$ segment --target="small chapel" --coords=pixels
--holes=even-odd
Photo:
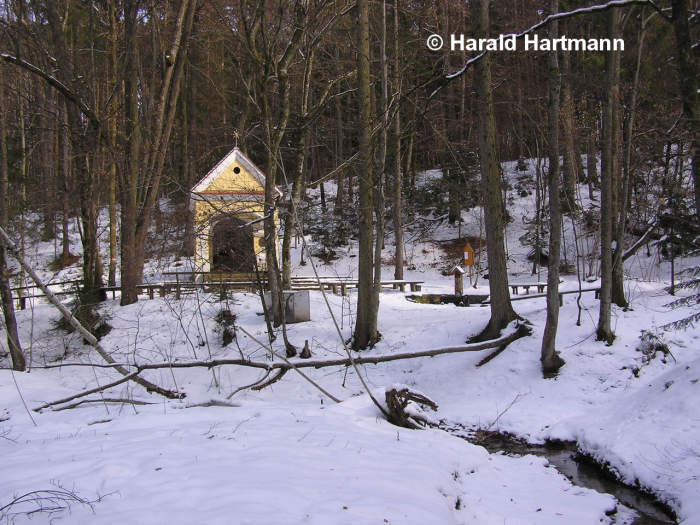
[[[195,274],[210,273],[222,275],[251,274],[257,269],[265,269],[265,243],[263,231],[265,174],[236,146],[209,171],[191,190],[192,211],[194,215],[194,229],[195,241],[194,268]],[[282,196],[281,191],[276,187],[277,196]],[[277,224],[277,212],[274,220]]]

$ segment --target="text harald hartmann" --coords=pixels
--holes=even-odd
[[[540,37],[536,34],[530,35],[525,35],[519,39],[515,34],[501,35],[495,38],[468,38],[463,34],[451,34],[450,39],[450,50],[455,51],[624,51],[624,40],[620,38],[611,39],[607,38],[596,39],[592,38],[571,38],[564,36],[553,38]]]

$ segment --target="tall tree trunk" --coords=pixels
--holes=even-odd
[[[675,35],[681,93],[683,104],[683,113],[689,129],[690,141],[690,154],[692,161],[692,170],[694,186],[694,192],[696,211],[696,217],[700,217],[700,146],[698,146],[698,120],[697,67],[693,52],[693,46],[691,42],[688,18],[688,0],[672,0],[672,19]]]
[[[276,178],[278,162],[282,161],[280,151],[281,145],[287,131],[291,107],[289,68],[292,59],[299,48],[305,25],[305,11],[300,3],[294,6],[293,33],[280,56],[276,54],[269,48],[260,49],[265,42],[258,38],[260,29],[266,25],[265,12],[261,3],[256,8],[252,26],[247,26],[244,36],[249,51],[259,63],[254,83],[258,105],[261,111],[267,152],[264,206],[264,229],[266,268],[271,300],[273,322],[276,327],[283,322],[281,275],[277,254],[277,236],[276,211],[278,200],[276,193]],[[269,79],[276,76],[278,93],[273,103]],[[288,356],[291,351],[288,345]]]
[[[80,183],[80,202],[82,233],[83,257],[83,285],[82,296],[84,301],[91,302],[103,299],[103,292],[98,291],[103,287],[102,272],[102,265],[99,254],[98,219],[98,212],[99,200],[94,182],[96,177],[95,168],[92,162],[94,158],[87,152],[75,159],[79,166],[78,170]]]
[[[565,363],[556,350],[556,340],[559,312],[559,298],[558,294],[559,280],[559,268],[561,248],[561,211],[559,186],[560,180],[559,153],[560,91],[560,72],[558,62],[557,52],[549,52],[548,57],[548,68],[549,104],[548,108],[549,138],[549,151],[548,184],[550,215],[549,228],[549,246],[547,292],[547,314],[541,348],[541,361],[543,373],[546,377],[556,373]],[[554,21],[549,27],[549,36],[553,39],[558,36],[558,22]],[[550,0],[550,13],[557,13],[559,0]]]
[[[115,7],[109,3],[110,34],[111,44],[110,83],[115,91],[114,101],[112,107],[113,113],[110,117],[109,126],[109,138],[111,150],[110,155],[109,183],[108,192],[109,222],[109,249],[108,286],[116,286],[117,248],[117,209],[116,205],[117,199],[117,155],[118,107],[121,91],[117,85],[117,78],[119,65],[118,50],[118,38],[117,17]]]
[[[125,174],[122,180],[122,209],[121,270],[122,306],[137,301],[137,287],[142,281],[146,244],[153,214],[160,192],[160,185],[168,146],[173,127],[184,72],[189,38],[192,31],[197,0],[181,0],[174,23],[173,35],[159,88],[152,79],[151,88],[153,111],[149,119],[140,120],[140,109],[143,105],[138,86],[139,81],[138,66],[135,61],[138,55],[137,26],[138,2],[124,2],[124,16],[125,40],[130,46],[124,69],[127,149]],[[151,130],[147,142],[142,139],[143,130]]]
[[[542,241],[541,237],[543,229],[542,228],[543,189],[542,180],[542,171],[541,167],[542,161],[539,154],[539,142],[535,138],[536,150],[535,187],[535,238],[534,247],[535,251],[533,259],[532,275],[538,274],[539,269],[541,265],[542,245]]]
[[[75,179],[79,186],[80,210],[81,216],[83,255],[83,287],[82,294],[84,298],[100,298],[99,290],[102,286],[102,270],[98,247],[97,220],[96,175],[93,164],[99,140],[99,124],[94,116],[87,116],[83,106],[76,104],[74,100],[66,99],[66,118],[70,132],[72,156],[71,166]],[[58,79],[66,86],[78,87],[72,91],[80,98],[83,85],[75,81],[80,77],[73,70],[64,21],[58,13],[58,6],[52,2],[46,2],[47,18],[56,55],[56,62],[59,66],[57,74]]]
[[[615,178],[614,174],[617,167],[617,143],[618,129],[617,106],[619,99],[619,52],[612,51],[605,54],[606,83],[604,95],[605,99],[603,115],[603,127],[601,167],[601,281],[599,320],[597,330],[597,339],[611,344],[614,339],[611,323],[612,273],[612,247],[614,206],[613,185]],[[619,12],[617,8],[612,8],[607,12],[609,38],[616,38],[619,30]]]
[[[14,370],[21,371],[25,370],[26,364],[18,333],[10,284],[8,275],[7,258],[7,249],[4,241],[0,241],[0,296],[5,321],[7,342]],[[6,230],[9,218],[7,206],[8,198],[8,178],[9,174],[8,161],[6,108],[4,94],[4,84],[0,81],[0,103],[5,107],[0,107],[0,204],[0,227]],[[0,73],[4,68],[0,67]]]
[[[124,135],[128,138],[125,153],[124,170],[121,181],[121,206],[120,210],[121,218],[121,262],[120,266],[121,278],[121,306],[137,302],[137,288],[138,280],[136,266],[136,224],[138,212],[137,205],[137,190],[139,186],[139,174],[142,143],[142,132],[139,115],[138,78],[138,66],[136,62],[138,54],[138,42],[136,36],[137,13],[138,9],[136,2],[130,1],[124,3],[124,37],[127,47],[123,72],[124,77],[125,121]]]
[[[634,124],[636,111],[636,105],[639,82],[639,78],[642,60],[645,31],[644,25],[644,14],[642,11],[639,41],[637,49],[636,66],[628,104],[628,112],[624,124],[624,135],[623,180],[621,197],[615,223],[614,234],[615,248],[613,254],[613,278],[611,294],[612,303],[626,309],[629,305],[625,296],[624,285],[624,262],[623,258],[625,234],[632,182],[631,163]]]
[[[394,173],[392,191],[392,213],[395,243],[394,258],[394,279],[401,281],[404,277],[404,255],[403,232],[402,215],[403,211],[402,192],[401,141],[401,129],[400,106],[396,110],[394,125],[393,147],[394,151]],[[401,79],[399,47],[399,0],[394,0],[393,13],[393,39],[394,49],[393,78],[393,89],[399,100],[401,93]]]
[[[56,211],[56,201],[54,197],[57,193],[55,185],[58,180],[54,171],[55,165],[51,162],[55,155],[52,150],[55,143],[53,139],[53,134],[49,131],[51,127],[51,121],[43,111],[39,116],[39,127],[45,134],[39,147],[41,156],[41,170],[44,177],[42,183],[42,196],[44,203],[43,212],[42,241],[54,240],[56,236],[56,223],[55,219]],[[47,85],[43,89],[36,91],[41,95],[41,100],[37,101],[37,105],[48,106],[52,94]]]
[[[65,102],[59,97],[57,100],[58,127],[57,131],[58,171],[61,182],[62,229],[61,233],[62,253],[61,257],[65,261],[69,260],[72,256],[70,249],[70,243],[69,220],[71,209],[70,203],[71,187],[71,157],[68,125],[66,119]]]
[[[386,18],[386,0],[382,0],[381,7],[381,39],[380,52],[381,86],[380,109],[382,117],[377,175],[375,182],[374,203],[376,232],[375,236],[374,259],[374,284],[372,308],[378,315],[382,275],[382,252],[384,245],[385,223],[385,196],[386,164],[389,128],[388,101],[388,62],[386,52],[387,33]]]
[[[340,165],[344,160],[344,144],[345,140],[344,133],[344,125],[343,121],[344,115],[342,102],[339,96],[335,101],[335,125],[336,129],[335,146],[335,157],[336,165]],[[334,206],[334,213],[339,217],[341,222],[343,222],[345,199],[345,195],[344,176],[345,170],[340,170],[336,180],[337,191]],[[335,56],[337,61],[340,62],[340,52],[339,47],[335,47]],[[346,243],[345,236],[341,234],[341,242]],[[340,229],[344,229],[342,224]]]
[[[375,343],[377,336],[377,312],[373,307],[373,299],[374,287],[372,271],[373,265],[373,194],[374,182],[371,152],[371,112],[370,69],[369,16],[369,0],[357,0],[358,23],[358,51],[357,58],[359,103],[360,107],[360,126],[358,172],[359,184],[359,239],[358,296],[356,320],[353,338],[353,349],[363,349]]]
[[[563,209],[569,211],[575,210],[576,206],[576,186],[579,180],[579,170],[580,158],[577,158],[575,143],[574,122],[574,101],[572,95],[571,78],[571,63],[569,51],[562,51],[561,114],[561,119],[563,140],[564,174],[564,196],[565,200]]]
[[[293,172],[291,180],[292,189],[287,212],[284,217],[284,234],[282,246],[282,286],[286,289],[291,288],[291,240],[295,229],[294,220],[296,213],[296,207],[300,201],[303,191],[305,166],[308,153],[308,147],[310,139],[311,128],[307,119],[309,108],[309,100],[311,92],[311,81],[314,62],[314,49],[307,51],[307,59],[305,63],[301,105],[302,125],[297,146],[296,168]],[[336,200],[336,212],[338,205]]]
[[[305,167],[306,157],[308,151],[306,139],[302,139],[299,149],[297,159],[297,170],[291,182],[292,188],[290,199],[289,208],[284,218],[284,235],[282,245],[282,285],[285,290],[291,288],[291,242],[295,228],[294,219],[297,212],[296,208],[302,199],[304,184],[304,179],[303,175]],[[302,133],[307,136],[306,130]]]
[[[413,202],[413,196],[415,195],[416,185],[415,172],[413,158],[414,145],[416,133],[414,124],[411,132],[409,136],[408,144],[406,150],[404,165],[404,172],[408,180],[408,188],[407,190],[409,203]],[[409,204],[409,213],[411,213],[412,208]],[[414,123],[415,121],[415,108],[414,110]]]
[[[340,170],[337,179],[337,190],[334,205],[334,214],[337,218],[338,243],[347,244],[350,229],[348,226],[348,209],[349,205],[347,195],[345,183],[346,175],[346,170]],[[345,142],[344,121],[345,115],[342,102],[338,96],[335,101],[336,125],[336,165],[340,165],[345,159]],[[336,47],[337,56],[339,57],[339,48]],[[351,177],[347,176],[349,185]]]
[[[519,59],[516,63],[516,73],[518,80],[516,88],[516,94],[517,106],[516,111],[517,155],[517,169],[520,171],[526,171],[527,167],[525,160],[525,152],[526,148],[525,141],[525,131],[523,114],[525,112],[523,96],[524,86],[524,77],[521,64],[522,63]]]
[[[493,92],[491,80],[491,56],[488,54],[476,63],[474,80],[477,99],[477,124],[478,128],[482,192],[484,203],[484,211],[491,304],[491,317],[488,325],[477,338],[483,340],[495,338],[508,323],[517,318],[510,300],[504,242],[503,223],[504,204],[502,198],[499,161],[496,149],[497,145]],[[489,0],[473,0],[472,5],[473,35],[483,38],[489,35]]]
[[[279,326],[283,321],[281,272],[278,264],[277,253],[278,237],[276,219],[277,198],[276,193],[276,183],[277,163],[280,158],[280,147],[289,118],[290,108],[290,91],[289,78],[284,70],[278,76],[280,91],[281,116],[279,121],[273,121],[271,105],[269,98],[266,94],[261,97],[263,101],[267,139],[269,146],[266,168],[264,213],[265,217],[264,226],[266,269],[272,305],[271,309],[274,326]],[[259,93],[265,90],[265,78],[259,77],[263,84],[259,86]]]
[[[194,56],[194,49],[191,49],[185,79],[184,93],[182,99],[183,131],[183,170],[182,177],[185,193],[184,209],[185,217],[185,230],[181,252],[185,256],[193,256],[195,247],[194,222],[194,210],[190,209],[191,203],[191,194],[189,190],[195,182],[196,171],[193,159],[195,157],[196,117],[195,87],[194,70],[188,65],[197,61]]]
[[[586,169],[589,199],[593,199],[594,195],[593,189],[598,182],[597,158],[595,144],[595,139],[596,131],[595,120],[594,118],[587,138]]]
[[[28,152],[26,133],[26,124],[24,106],[24,84],[23,80],[24,74],[20,72],[17,85],[20,144],[19,188],[18,196],[19,204],[19,251],[21,257],[25,257],[25,222],[25,212],[27,204],[26,199],[26,191]],[[21,287],[25,285],[25,274],[24,269],[20,267],[18,281]],[[21,299],[24,294],[24,290],[20,289],[17,294]]]

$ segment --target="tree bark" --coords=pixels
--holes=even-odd
[[[603,122],[601,185],[601,282],[599,317],[597,331],[597,339],[612,344],[614,336],[611,325],[612,271],[612,250],[614,203],[613,186],[617,161],[618,111],[617,107],[619,99],[619,53],[612,51],[605,54],[606,80],[605,84]],[[609,38],[616,38],[619,30],[619,13],[616,7],[607,12]]]
[[[394,280],[402,280],[404,276],[404,252],[402,216],[403,212],[402,191],[403,182],[401,166],[401,131],[400,106],[396,111],[394,126],[393,146],[394,152],[394,173],[392,191],[392,213],[395,243],[394,258]],[[393,88],[398,100],[401,96],[401,82],[399,36],[399,0],[394,0],[393,11],[393,36],[394,52],[393,75]]]
[[[121,189],[122,203],[121,275],[122,305],[130,304],[137,301],[137,286],[142,280],[146,244],[154,209],[158,198],[167,149],[172,131],[183,77],[189,39],[193,26],[197,0],[182,0],[176,16],[172,38],[159,88],[153,78],[150,86],[154,109],[147,121],[141,122],[140,109],[143,105],[138,86],[139,81],[144,81],[138,74],[139,68],[135,61],[138,54],[137,28],[138,2],[124,2],[125,40],[129,48],[124,69],[125,81],[126,135],[128,139],[126,158],[126,167]],[[149,131],[148,140],[144,141],[144,132]]]
[[[374,182],[371,149],[371,112],[370,73],[369,14],[369,0],[357,0],[358,20],[358,46],[357,61],[360,114],[359,127],[360,127],[358,172],[359,184],[359,239],[358,296],[356,320],[353,338],[353,349],[363,349],[375,343],[377,336],[377,311],[373,309],[373,299],[374,287],[372,270],[373,266],[373,197]]]
[[[127,142],[124,153],[125,160],[123,174],[120,182],[121,218],[121,263],[120,267],[121,277],[121,305],[127,305],[136,302],[138,293],[136,287],[139,283],[136,273],[136,261],[135,244],[137,213],[137,196],[142,140],[142,133],[139,115],[138,84],[138,66],[136,62],[138,54],[138,42],[136,37],[137,5],[132,1],[126,1],[124,5],[124,38],[127,48],[124,65],[124,97],[125,117],[124,132]]]
[[[62,250],[62,259],[65,261],[69,260],[72,256],[70,249],[69,219],[71,210],[70,201],[72,172],[71,171],[70,146],[68,125],[66,119],[65,102],[59,98],[57,102],[58,124],[58,171],[60,175],[62,183],[61,193],[62,213],[62,230],[61,234]]]
[[[599,182],[598,177],[597,160],[595,139],[596,133],[595,119],[592,119],[591,128],[587,138],[586,169],[589,198],[592,200],[594,196],[593,189]]]
[[[117,248],[117,232],[118,228],[117,217],[117,182],[118,178],[117,161],[118,115],[118,106],[120,99],[119,95],[121,91],[117,85],[117,78],[119,65],[118,50],[118,39],[117,16],[115,7],[110,2],[109,7],[110,37],[111,41],[110,58],[110,81],[116,92],[112,106],[113,113],[110,117],[109,124],[109,142],[111,149],[109,153],[109,175],[108,198],[109,222],[109,247],[108,286],[116,286],[116,273],[118,257]]]
[[[197,117],[195,96],[197,91],[194,68],[190,65],[197,62],[195,48],[191,47],[188,50],[189,57],[184,82],[184,94],[182,98],[183,132],[183,181],[185,193],[184,211],[185,215],[185,233],[181,253],[185,256],[193,256],[195,247],[195,237],[194,233],[195,225],[194,209],[190,209],[191,205],[191,196],[190,189],[196,180],[196,166],[194,161],[196,150],[195,141],[196,137]]]
[[[4,241],[0,241],[0,296],[5,322],[7,342],[14,370],[21,371],[26,370],[26,364],[18,333],[12,294],[9,280],[7,262],[7,249]],[[8,197],[8,175],[9,177],[7,138],[7,120],[5,107],[0,107],[0,204],[0,228],[6,229],[9,220],[7,207]],[[4,102],[4,84],[0,81],[0,101]],[[0,73],[4,69],[0,67]]]
[[[386,18],[386,0],[382,0],[381,7],[381,36],[380,53],[381,87],[380,107],[382,124],[381,128],[377,171],[375,181],[374,201],[375,223],[374,270],[374,286],[372,300],[372,315],[375,319],[378,315],[382,275],[382,251],[384,247],[385,223],[385,196],[386,166],[389,126],[388,103],[388,62],[386,52],[387,33]]]
[[[301,105],[302,124],[297,145],[297,151],[296,168],[289,182],[292,186],[288,209],[284,219],[284,234],[282,246],[282,286],[286,289],[291,287],[291,241],[294,230],[294,219],[296,211],[296,207],[300,201],[303,191],[305,166],[308,153],[308,145],[310,138],[311,128],[308,124],[307,119],[309,108],[309,102],[311,86],[311,79],[314,63],[314,52],[312,48],[306,52],[307,59],[305,63]]]
[[[571,60],[569,51],[563,51],[561,54],[562,59],[561,90],[561,119],[563,140],[564,174],[564,210],[571,211],[576,210],[576,186],[580,178],[578,170],[581,158],[577,158],[575,143],[574,116],[574,101],[572,96],[571,79]]]
[[[344,126],[344,118],[343,105],[340,98],[336,98],[335,103],[335,126],[336,130],[335,145],[335,153],[336,165],[339,165],[345,159],[344,146],[345,141]],[[344,176],[345,170],[341,170],[336,179],[337,190],[334,205],[334,214],[338,216],[341,223],[344,221],[345,209],[345,187]],[[340,62],[340,50],[336,46],[335,52],[336,61]],[[346,236],[341,234],[342,242],[347,242]],[[342,223],[339,228],[344,232],[345,228]]]
[[[541,348],[541,361],[543,374],[548,377],[554,374],[564,365],[564,361],[556,350],[556,340],[559,312],[559,268],[561,248],[561,211],[559,186],[560,180],[559,151],[560,93],[560,73],[557,52],[549,52],[548,57],[548,75],[549,97],[548,113],[549,133],[549,151],[548,184],[550,214],[549,229],[549,246],[547,292],[547,314]],[[549,27],[549,36],[554,39],[558,36],[558,24],[555,20]],[[550,0],[550,13],[557,13],[559,0]]]
[[[638,46],[637,47],[636,66],[629,100],[627,105],[628,111],[624,124],[623,136],[624,142],[624,154],[622,168],[623,183],[614,232],[615,248],[613,254],[613,266],[611,298],[612,302],[622,308],[627,308],[629,304],[625,296],[624,285],[624,258],[625,248],[624,243],[632,182],[631,163],[634,125],[636,112],[636,105],[639,82],[639,77],[642,60],[645,31],[644,25],[644,13],[642,12]]]
[[[102,286],[102,267],[99,255],[97,221],[96,175],[93,171],[100,131],[100,122],[95,113],[85,102],[81,92],[84,88],[80,81],[82,77],[76,73],[69,49],[64,22],[58,12],[58,6],[51,2],[46,2],[46,13],[58,66],[58,70],[55,76],[62,88],[56,86],[66,99],[66,113],[71,142],[72,158],[72,170],[79,187],[83,253],[83,298],[99,298],[99,290]]]
[[[477,97],[477,122],[479,142],[482,193],[484,202],[484,211],[491,304],[491,317],[488,325],[479,337],[481,339],[493,339],[511,321],[517,318],[510,301],[503,231],[503,214],[504,206],[502,198],[499,161],[496,149],[497,145],[493,91],[491,81],[491,56],[487,54],[475,65],[475,89]],[[489,0],[472,0],[473,34],[478,38],[488,37],[489,31]]]
[[[690,153],[692,161],[692,169],[696,210],[696,217],[700,217],[700,147],[698,147],[698,119],[697,70],[696,61],[693,55],[693,48],[690,37],[690,32],[688,20],[688,0],[672,0],[672,20],[676,43],[676,48],[680,80],[681,96],[683,103],[683,115],[687,121],[690,137]]]

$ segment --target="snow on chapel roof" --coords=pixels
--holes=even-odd
[[[219,176],[223,174],[226,169],[233,164],[238,164],[246,170],[264,189],[265,185],[265,175],[238,147],[234,147],[231,151],[218,162],[192,189],[192,193],[202,193],[206,191]],[[275,186],[276,193],[281,196],[282,192]]]

